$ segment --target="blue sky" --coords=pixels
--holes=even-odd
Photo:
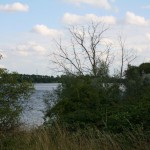
[[[53,75],[54,72],[50,69],[52,65],[49,61],[49,56],[54,50],[55,52],[55,47],[53,39],[56,39],[60,37],[64,37],[65,33],[65,28],[69,25],[82,24],[86,24],[90,20],[104,21],[105,23],[110,25],[114,31],[112,32],[115,37],[111,37],[114,44],[115,43],[114,39],[117,38],[118,31],[119,32],[123,33],[127,39],[127,46],[134,50],[137,56],[137,59],[134,65],[137,65],[143,62],[150,61],[150,2],[147,0],[125,0],[127,1],[121,0],[43,0],[17,0],[19,1],[11,0],[0,0],[0,18],[1,22],[0,27],[0,52],[3,56],[3,58],[0,62],[0,67],[4,67],[11,71],[16,71],[22,73],[34,74],[38,72],[38,74],[42,74]],[[119,64],[119,55],[114,63]],[[119,52],[117,52],[118,56]]]

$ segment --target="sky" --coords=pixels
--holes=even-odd
[[[19,1],[11,0],[0,0],[0,52],[3,56],[3,58],[0,62],[0,68],[6,68],[10,71],[15,71],[19,73],[28,74],[54,75],[58,74],[51,69],[53,65],[50,61],[51,53],[56,50],[55,43],[54,41],[60,38],[68,38],[68,35],[66,33],[66,29],[69,25],[86,24],[92,20],[103,22],[110,25],[111,28],[110,35],[107,40],[108,40],[115,44],[114,39],[117,39],[117,36],[121,34],[126,40],[126,44],[128,48],[133,49],[137,57],[135,62],[133,62],[133,65],[138,65],[144,62],[150,62],[150,0],[81,0],[17,0]],[[119,64],[119,56],[116,60],[116,64]],[[120,54],[119,49],[116,53],[116,56]]]

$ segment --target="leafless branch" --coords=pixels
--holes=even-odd
[[[137,57],[138,56],[134,55],[133,50],[130,50],[125,47],[125,41],[126,43],[125,39],[122,38],[122,36],[119,36],[119,44],[121,51],[121,61],[120,74],[120,78],[124,77],[123,76],[124,66],[126,63],[128,65],[137,58]]]
[[[104,24],[100,23],[94,23],[92,22],[91,24],[86,27],[87,26],[72,26],[68,28],[68,30],[71,36],[70,40],[71,48],[69,47],[65,48],[62,44],[61,39],[60,41],[56,41],[56,45],[58,50],[59,51],[52,54],[56,57],[54,57],[54,61],[53,62],[65,70],[69,72],[75,73],[75,72],[81,75],[83,75],[88,72],[94,76],[97,76],[98,70],[98,65],[103,61],[107,64],[111,63],[110,62],[110,53],[111,45],[104,45],[102,44],[102,40],[104,36],[105,32],[110,28],[104,26]],[[105,60],[103,60],[104,58],[105,55]]]

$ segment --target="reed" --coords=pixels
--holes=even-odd
[[[34,129],[26,131],[19,131],[21,130],[10,132],[12,133],[0,133],[0,149],[3,150],[149,150],[150,148],[150,143],[149,136],[145,134],[142,130],[131,131],[127,131],[123,133],[118,134],[103,132],[96,130],[79,131],[74,133],[71,133],[63,129],[59,126],[58,125],[52,128],[42,128]]]

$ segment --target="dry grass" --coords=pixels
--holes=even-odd
[[[29,131],[15,131],[11,133],[4,134],[0,133],[0,149],[3,150],[150,150],[150,142],[148,136],[145,135],[141,130],[132,132],[127,132],[123,134],[118,134],[102,133],[98,131],[89,131],[86,133],[84,133],[80,131],[73,134],[61,129],[58,125],[54,128],[48,129],[43,128],[37,129],[33,129]]]

